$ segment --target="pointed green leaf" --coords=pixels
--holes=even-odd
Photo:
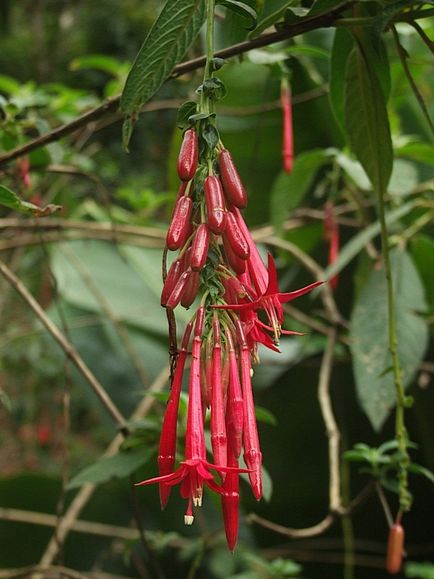
[[[249,23],[246,30],[252,30],[255,28],[257,21],[257,13],[252,7],[245,3],[237,0],[218,0],[217,4],[220,4],[248,19]]]
[[[330,61],[330,69],[329,73],[330,83],[329,99],[332,110],[338,124],[343,133],[345,133],[344,108],[345,78],[345,74],[348,58],[354,45],[354,40],[350,32],[344,28],[337,28],[335,34]]]
[[[289,213],[297,207],[307,193],[312,184],[317,171],[329,158],[327,151],[316,149],[301,154],[296,157],[293,168],[292,173],[288,174],[284,172],[280,173],[273,185],[271,193],[271,220],[275,228],[279,230],[282,226]]]
[[[0,204],[11,209],[37,217],[41,217],[49,215],[61,209],[61,206],[50,204],[44,207],[40,207],[32,203],[23,200],[18,197],[18,195],[8,188],[0,184]]]
[[[352,149],[365,170],[376,192],[383,195],[386,191],[393,165],[393,151],[386,105],[386,98],[375,69],[360,43],[354,47],[348,59],[345,83],[345,101],[344,105],[346,132]]]
[[[181,60],[196,37],[205,19],[206,11],[206,3],[202,0],[167,0],[159,16],[152,27],[141,48],[130,70],[121,99],[121,110],[129,120],[138,113],[143,104],[151,98],[169,76],[176,64]],[[131,133],[130,128],[124,133],[126,146]]]
[[[358,298],[351,317],[351,349],[356,386],[359,402],[369,419],[374,429],[379,431],[395,404],[396,397],[393,376],[389,373],[381,376],[383,370],[392,364],[388,347],[388,317],[386,280],[383,269],[373,269]],[[403,374],[404,385],[409,386],[423,358],[428,342],[428,328],[426,322],[417,314],[426,308],[426,304],[423,287],[417,271],[410,257],[406,252],[396,250],[391,254],[396,306],[396,320],[398,339],[398,352]]]
[[[155,448],[141,448],[126,452],[121,452],[109,457],[102,457],[93,464],[80,471],[75,477],[73,477],[68,485],[68,489],[72,489],[77,488],[87,483],[100,484],[114,478],[124,478],[130,475],[141,466],[148,462],[154,453]]]

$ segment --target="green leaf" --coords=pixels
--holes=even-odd
[[[425,235],[416,235],[411,241],[410,248],[413,259],[424,284],[427,298],[430,305],[430,309],[434,311],[434,243],[433,239]]]
[[[154,453],[155,448],[141,448],[126,452],[121,452],[109,457],[102,457],[93,464],[80,471],[69,483],[67,488],[72,489],[77,488],[87,483],[100,484],[114,478],[124,478],[130,475],[136,470],[150,460]]]
[[[191,124],[191,116],[195,114],[197,109],[197,103],[194,101],[187,101],[182,104],[178,111],[177,118],[177,126],[181,129],[187,129]]]
[[[69,67],[71,71],[76,71],[86,69],[96,69],[116,77],[119,75],[119,71],[122,70],[123,65],[118,59],[104,55],[96,54],[92,54],[73,59]]]
[[[392,364],[388,347],[388,318],[386,282],[384,269],[373,269],[358,298],[351,317],[351,349],[356,386],[359,402],[375,430],[379,431],[395,404],[396,396],[392,374],[380,376],[383,370]],[[403,373],[403,380],[405,387],[410,384],[425,353],[428,339],[428,329],[426,323],[417,313],[426,308],[426,304],[423,287],[417,271],[409,255],[405,251],[394,250],[391,255],[393,280],[395,289],[396,321],[398,340],[398,353]]]
[[[366,54],[370,52],[365,50],[360,43],[354,47],[348,59],[345,81],[345,100],[344,107],[346,131],[352,149],[365,170],[376,192],[382,196],[386,191],[393,165],[393,151],[386,105],[386,98],[374,67]]]
[[[405,577],[409,579],[434,579],[434,564],[427,562],[412,562],[410,561],[405,564]]]
[[[271,13],[261,20],[254,30],[248,35],[250,39],[254,38],[260,35],[263,31],[271,26],[283,18],[287,8],[295,4],[298,0],[290,0],[282,4],[278,9]]]
[[[139,112],[141,107],[153,96],[170,74],[176,64],[181,60],[196,37],[205,19],[206,11],[206,3],[202,0],[167,0],[158,18],[154,23],[135,60],[129,73],[121,99],[121,110],[131,121]],[[124,142],[127,147],[131,133],[131,126],[124,134]]]
[[[265,408],[261,406],[256,405],[255,408],[256,421],[261,422],[274,426],[277,426],[278,422],[276,417],[272,412]]]
[[[12,409],[12,403],[7,393],[0,387],[0,402],[10,413]]]
[[[61,206],[50,204],[44,207],[40,207],[34,204],[21,199],[10,189],[0,184],[0,204],[11,209],[37,217],[41,217],[48,216],[62,208]]]
[[[289,213],[297,207],[309,190],[313,182],[317,171],[329,158],[325,150],[315,149],[298,155],[295,160],[292,173],[281,172],[274,183],[271,192],[271,220],[276,230],[280,230]]]
[[[205,141],[209,150],[209,151],[213,151],[217,145],[220,139],[219,133],[215,126],[210,124],[206,124],[202,129],[202,137]]]
[[[408,466],[408,470],[413,473],[416,474],[423,476],[429,480],[430,482],[434,484],[434,473],[427,468],[415,463],[410,463]]]
[[[343,246],[336,261],[330,266],[325,269],[325,274],[327,280],[338,273],[362,251],[368,242],[380,234],[380,225],[378,221],[363,230],[352,238],[348,243]],[[415,202],[411,201],[387,213],[386,218],[386,224],[389,226],[395,223],[411,211],[415,206]]]
[[[255,10],[247,4],[243,2],[236,0],[218,0],[216,4],[222,5],[246,18],[249,22],[249,25],[245,27],[248,30],[252,30],[255,28],[257,21],[257,14]]]
[[[331,53],[329,74],[330,82],[329,98],[332,111],[341,130],[345,135],[344,99],[345,89],[345,74],[348,58],[354,46],[354,40],[350,32],[344,28],[337,28],[335,34]]]

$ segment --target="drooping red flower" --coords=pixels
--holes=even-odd
[[[218,305],[213,307],[222,309],[237,310],[243,312],[248,311],[255,312],[260,309],[265,311],[271,327],[268,328],[273,331],[275,344],[278,344],[281,333],[286,333],[281,327],[284,318],[283,309],[281,304],[291,301],[308,293],[323,283],[323,281],[318,281],[297,290],[290,292],[279,292],[277,273],[274,260],[271,254],[268,254],[268,285],[264,292],[255,300],[237,304]],[[259,319],[255,322],[256,330],[259,327],[267,328]]]

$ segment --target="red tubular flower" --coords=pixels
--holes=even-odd
[[[226,226],[223,235],[224,238],[229,244],[234,253],[240,258],[245,260],[250,256],[250,248],[244,235],[239,226],[234,214],[230,210],[226,215]]]
[[[222,486],[224,490],[223,494],[221,495],[223,515],[225,532],[228,546],[232,552],[235,548],[238,536],[239,514],[239,504],[240,500],[239,491],[239,476],[238,472],[228,472]],[[228,466],[238,469],[238,461],[231,447],[228,447],[228,453],[227,460]]]
[[[289,84],[286,82],[282,82],[281,95],[281,103],[283,119],[282,157],[283,161],[283,168],[286,173],[291,173],[293,166],[293,156],[294,152],[292,114],[291,92]]]
[[[242,445],[243,423],[244,410],[243,409],[243,401],[239,376],[238,366],[238,362],[231,333],[229,331],[226,335],[229,347],[229,384],[227,402],[227,424],[228,446],[228,454],[233,453],[236,459],[240,456]]]
[[[252,238],[249,230],[239,210],[234,206],[233,211],[239,227],[250,248],[250,253],[248,261],[248,270],[258,293],[263,294],[266,290],[268,283],[268,273],[257,248],[255,243]]]
[[[253,493],[256,499],[260,500],[262,496],[262,475],[261,471],[262,461],[262,454],[260,449],[259,438],[257,429],[251,379],[251,360],[249,351],[240,322],[237,322],[237,328],[241,351],[241,381],[242,385],[244,421],[243,430],[244,460],[249,470],[249,478]]]
[[[213,326],[214,342],[212,356],[212,390],[211,413],[211,441],[214,459],[214,463],[218,466],[226,466],[227,456],[227,440],[225,420],[225,414],[223,393],[222,374],[222,357],[220,339],[220,333],[219,320],[216,312],[213,321]]]
[[[215,308],[244,311],[256,311],[262,308],[266,313],[272,328],[270,328],[258,320],[256,322],[257,325],[273,331],[275,340],[277,344],[281,333],[288,333],[280,328],[284,318],[282,304],[293,300],[311,291],[316,287],[322,284],[322,281],[315,282],[295,291],[284,293],[280,292],[278,285],[277,273],[272,255],[268,253],[268,285],[264,293],[253,301],[240,304],[216,305]]]
[[[158,457],[159,475],[164,476],[172,473],[175,462],[177,430],[177,420],[180,396],[182,385],[182,380],[188,349],[188,345],[192,328],[191,321],[186,327],[176,365],[171,387],[170,395],[168,400],[163,422],[161,433]],[[170,494],[170,487],[160,482],[160,501],[162,509],[166,507]]]

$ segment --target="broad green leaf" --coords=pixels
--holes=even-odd
[[[390,372],[382,376],[383,370],[392,365],[388,346],[388,316],[386,279],[383,269],[373,269],[358,298],[351,317],[351,349],[356,386],[359,403],[367,415],[374,429],[379,431],[395,404],[396,398],[393,376]],[[410,384],[423,358],[427,346],[428,330],[426,323],[417,313],[425,311],[426,305],[423,287],[417,271],[409,255],[402,250],[394,250],[391,255],[393,282],[394,280],[396,311],[396,323],[398,339],[398,352],[403,374],[403,382],[406,387]]]
[[[151,98],[169,76],[174,67],[183,57],[197,35],[205,19],[206,7],[204,0],[167,0],[159,16],[153,25],[136,58],[129,73],[121,99],[121,110],[126,116],[127,127],[124,131],[124,143],[127,147],[132,129],[132,123],[138,114],[142,105]]]
[[[68,489],[72,489],[77,488],[87,483],[100,484],[114,478],[124,478],[130,475],[136,470],[150,460],[154,453],[155,448],[142,448],[136,449],[126,452],[121,452],[109,457],[102,457],[93,464],[85,468],[72,478],[68,485]]]
[[[330,84],[329,98],[332,110],[339,126],[343,133],[345,133],[344,102],[345,86],[345,74],[348,58],[354,45],[354,41],[350,32],[344,28],[336,28],[330,61],[330,68],[329,72]]]
[[[403,197],[407,196],[412,193],[413,190],[419,182],[419,176],[417,168],[414,163],[400,159],[396,159],[393,164],[393,168],[390,180],[388,186],[388,191],[392,196]]]
[[[256,405],[255,408],[255,412],[256,418],[258,422],[262,422],[273,426],[277,426],[278,422],[276,417],[272,412],[265,408],[261,406]]]
[[[336,261],[330,266],[326,268],[325,273],[327,279],[337,274],[353,259],[361,252],[368,242],[380,234],[380,225],[378,221],[363,230],[352,238],[348,243],[343,246]],[[415,202],[411,201],[387,213],[386,218],[386,222],[387,226],[394,224],[411,211],[415,206]]]
[[[104,313],[94,289],[101,294],[116,317],[123,322],[138,328],[164,335],[167,330],[167,321],[164,309],[160,307],[159,300],[162,285],[161,278],[161,250],[129,247],[121,245],[118,250],[111,244],[98,241],[76,241],[58,245],[53,252],[52,268],[58,284],[58,290],[68,302],[78,308],[97,313]],[[93,291],[86,283],[77,268],[76,259],[93,281]],[[180,311],[181,320],[186,314]],[[68,259],[68,253],[72,253],[73,257]]]
[[[323,150],[316,149],[301,154],[296,157],[293,168],[292,173],[281,172],[273,185],[271,193],[271,220],[276,230],[280,230],[289,213],[297,207],[307,193],[312,184],[318,169],[328,161],[328,154]]]
[[[252,30],[256,26],[257,20],[257,14],[255,10],[250,6],[244,2],[236,0],[219,0],[215,3],[222,5],[247,19],[249,23],[246,30]]]
[[[8,188],[0,184],[0,205],[4,206],[19,212],[29,214],[35,217],[41,217],[48,216],[62,208],[61,206],[50,204],[44,207],[40,207],[32,203],[23,200],[18,197],[18,195]]]
[[[422,163],[434,166],[434,146],[428,143],[418,142],[409,142],[404,145],[396,149],[396,155],[398,155]]]
[[[393,160],[393,151],[386,105],[386,98],[374,67],[367,56],[368,52],[359,44],[354,47],[348,59],[345,81],[345,102],[344,106],[346,131],[351,147],[370,179],[374,189],[378,194],[383,195],[386,191],[392,170]]]

